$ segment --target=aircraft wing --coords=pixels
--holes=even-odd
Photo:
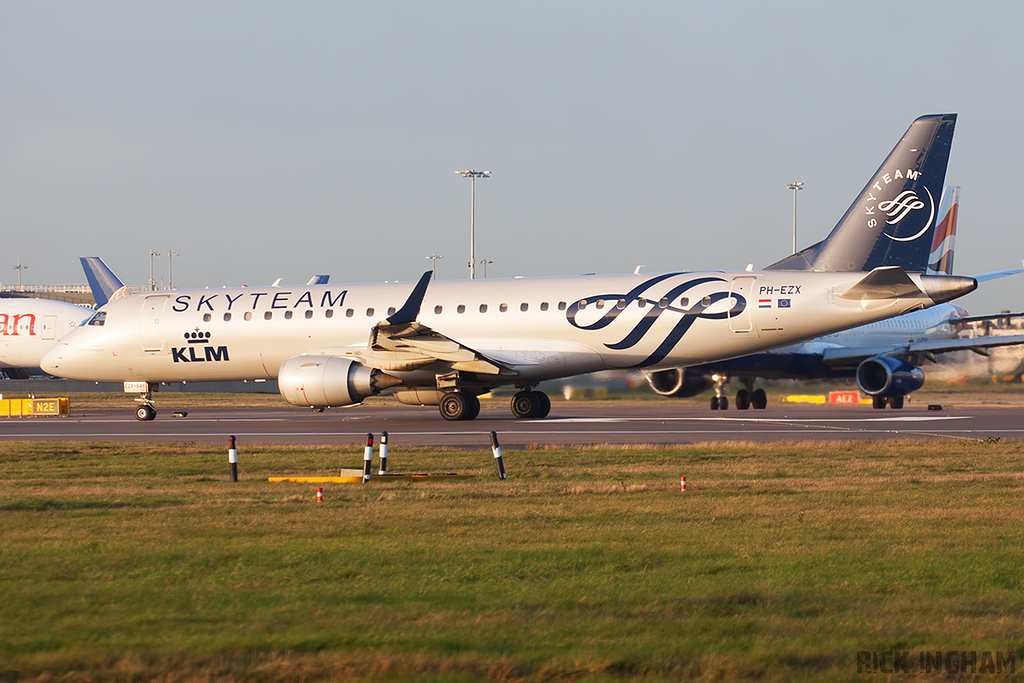
[[[451,371],[471,372],[489,375],[515,375],[519,373],[504,362],[489,357],[418,322],[382,323],[373,327],[367,348],[358,352],[365,364],[387,371],[413,370],[430,364],[439,363],[445,366]]]
[[[901,358],[918,354],[928,356],[936,354],[967,350],[973,351],[987,356],[987,349],[1003,346],[1024,344],[1024,334],[967,339],[930,340],[897,345],[885,345],[858,347],[844,347],[828,348],[823,351],[823,360],[831,367],[853,366],[868,358],[883,355]]]

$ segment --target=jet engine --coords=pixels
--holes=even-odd
[[[862,361],[856,370],[856,380],[861,390],[870,396],[899,397],[907,395],[923,386],[925,379],[925,374],[921,369],[906,362],[892,357],[880,355]]]
[[[302,355],[290,359],[281,366],[278,375],[279,392],[290,405],[318,407],[347,406],[360,403],[367,397],[378,393],[384,389],[402,383],[400,379],[393,377],[344,357],[327,355]]]
[[[673,368],[657,371],[645,371],[644,374],[653,390],[658,394],[664,396],[683,398],[697,395],[712,387],[714,383],[710,376],[702,373],[698,373],[682,368]]]

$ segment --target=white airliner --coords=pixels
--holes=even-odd
[[[2,298],[0,302],[0,367],[6,375],[15,378],[27,378],[26,369],[39,368],[42,357],[59,337],[77,326],[94,313],[94,309],[54,300],[27,298]]]
[[[914,122],[827,239],[816,247],[813,270],[678,272],[659,274],[430,282],[430,270],[416,283],[184,290],[111,300],[88,321],[62,338],[42,359],[42,368],[51,374],[87,380],[138,382],[144,390],[136,416],[143,421],[155,417],[152,394],[160,382],[276,378],[283,397],[293,405],[324,407],[352,405],[387,388],[408,403],[438,405],[444,419],[473,419],[479,413],[479,395],[502,385],[519,387],[510,406],[515,417],[544,417],[551,406],[545,394],[534,389],[542,381],[608,369],[688,366],[779,347],[951,300],[976,289],[975,279],[904,272],[900,264],[930,245],[936,208],[932,198],[942,190],[956,116],[925,116]],[[779,303],[767,309],[756,303],[767,296]]]

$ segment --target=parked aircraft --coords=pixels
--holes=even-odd
[[[920,367],[925,360],[936,362],[936,354],[965,350],[983,353],[991,347],[1024,344],[1024,335],[989,337],[982,339],[959,339],[968,311],[952,304],[942,304],[930,309],[917,311],[777,349],[696,366],[672,368],[643,372],[653,390],[660,395],[671,397],[692,397],[714,387],[715,394],[710,401],[711,410],[727,409],[730,403],[724,393],[725,384],[734,377],[742,384],[735,397],[735,407],[741,410],[766,408],[768,400],[765,389],[753,387],[757,379],[819,379],[856,378],[859,389],[871,397],[874,408],[902,408],[907,395],[923,386],[926,375]],[[936,274],[952,274],[960,187],[948,187],[943,194],[930,253],[923,253],[913,270]],[[1020,270],[1007,270],[975,277],[979,282],[1024,272]],[[1006,317],[1006,313],[968,318],[972,321]],[[775,299],[759,299],[759,305],[771,307]]]
[[[2,298],[0,302],[0,370],[6,376],[16,379],[28,379],[28,370],[40,367],[42,356],[60,336],[76,327],[96,311],[90,308],[60,301],[31,298]]]
[[[515,418],[546,417],[551,405],[545,393],[535,390],[540,381],[609,369],[689,366],[781,346],[955,299],[977,287],[974,279],[906,272],[900,267],[931,244],[935,207],[932,201],[943,185],[956,115],[924,116],[913,123],[828,238],[803,255],[814,265],[810,271],[677,272],[627,275],[431,282],[428,270],[415,285],[404,283],[178,291],[111,300],[82,326],[65,336],[42,358],[45,371],[78,379],[136,382],[144,389],[136,416],[143,421],[156,416],[152,394],[160,382],[276,378],[283,397],[293,405],[324,407],[352,405],[389,387],[404,402],[437,405],[445,420],[473,419],[479,413],[479,395],[505,384],[519,388],[510,405]],[[769,310],[753,304],[764,295],[780,301]]]

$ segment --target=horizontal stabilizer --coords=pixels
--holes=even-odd
[[[902,298],[921,297],[926,296],[901,267],[892,266],[875,268],[851,288],[836,295],[842,298],[852,300],[878,300]]]

